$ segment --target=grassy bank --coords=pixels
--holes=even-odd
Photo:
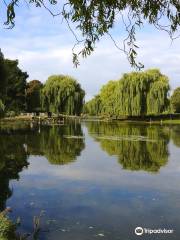
[[[173,120],[163,120],[163,123],[166,124],[180,124],[180,119],[176,119],[178,120],[175,119]]]
[[[106,116],[108,115],[91,116],[85,115],[82,117],[84,121],[110,121],[127,122],[132,123],[130,122],[137,123],[142,123],[163,124],[163,123],[170,124],[179,124],[180,122],[180,113],[175,113],[177,114],[164,114],[154,115],[136,116]]]

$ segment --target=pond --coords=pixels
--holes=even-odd
[[[19,231],[26,232],[32,232],[33,226],[33,217],[39,215],[43,210],[43,215],[41,219],[41,230],[38,239],[43,240],[83,240],[102,239],[106,240],[163,239],[179,239],[180,231],[180,125],[131,124],[115,122],[111,123],[99,122],[73,122],[60,126],[41,126],[30,124],[8,125],[0,125],[0,211],[9,205],[13,210],[11,218],[15,220],[20,216],[22,224]],[[174,229],[173,234],[144,234],[143,238],[135,234],[135,227],[151,229]]]

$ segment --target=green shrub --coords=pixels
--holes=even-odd
[[[11,219],[10,221],[8,217],[7,217],[5,212],[1,212],[3,213],[0,213],[0,240],[16,240],[16,236],[15,233],[16,229],[16,225],[12,222],[11,223]]]

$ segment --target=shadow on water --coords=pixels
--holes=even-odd
[[[115,123],[111,124],[103,122],[88,122],[86,124],[89,133],[96,141],[100,143],[101,148],[105,151],[111,156],[117,156],[118,162],[122,165],[123,169],[132,170],[142,170],[155,173],[159,171],[161,167],[165,166],[167,164],[169,155],[168,148],[168,144],[171,138],[176,146],[180,146],[179,135],[179,127],[175,126],[171,126],[143,125],[123,124]]]

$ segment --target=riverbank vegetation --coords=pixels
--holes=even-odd
[[[13,60],[5,59],[2,53],[0,51],[0,117],[13,117],[22,113],[45,113],[57,115],[76,116],[82,115],[85,117],[93,116],[94,117],[121,119],[135,118],[135,120],[141,120],[146,117],[159,117],[161,119],[179,118],[180,108],[180,88],[177,88],[170,97],[170,90],[169,79],[157,69],[152,69],[142,72],[133,72],[124,74],[121,79],[113,81],[112,80],[102,87],[98,95],[94,96],[91,100],[85,103],[85,91],[82,89],[80,84],[71,76],[59,75],[51,75],[44,84],[38,80],[34,80],[27,82],[28,74],[20,69],[17,60]]]

